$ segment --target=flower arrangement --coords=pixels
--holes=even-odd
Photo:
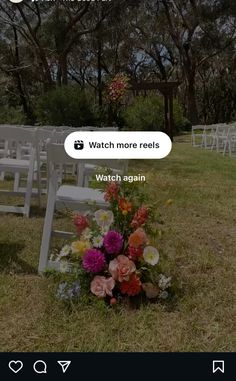
[[[121,101],[125,94],[128,88],[128,86],[129,78],[124,74],[117,74],[112,80],[107,89],[109,100],[113,103],[118,103]]]
[[[84,291],[96,296],[112,305],[119,303],[123,299],[139,296],[149,299],[168,299],[168,290],[171,285],[171,278],[160,273],[159,262],[160,257],[158,249],[151,244],[150,239],[147,233],[151,231],[152,217],[153,217],[152,208],[139,201],[145,198],[129,187],[113,182],[107,184],[104,197],[108,205],[108,209],[96,211],[85,215],[77,214],[73,216],[73,221],[76,231],[76,239],[62,247],[55,260],[59,263],[62,272],[72,271],[76,277],[70,287],[66,282],[61,283],[57,292],[58,297],[65,300],[79,296],[84,290],[79,281],[81,275],[86,277],[88,281],[88,289]]]

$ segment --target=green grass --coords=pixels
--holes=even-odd
[[[51,279],[44,278],[37,276],[37,268],[43,223],[43,213],[34,206],[30,220],[12,214],[0,215],[0,338],[2,351],[236,351],[235,326],[236,322],[235,299],[236,225],[236,160],[225,157],[218,154],[197,149],[184,142],[175,143],[171,156],[161,161],[137,161],[130,164],[135,172],[146,174],[151,197],[159,202],[159,209],[164,221],[162,238],[157,240],[166,272],[174,276],[179,284],[179,290],[174,303],[170,305],[152,304],[137,310],[97,308],[96,304],[80,305],[68,312],[54,296],[55,285]],[[68,220],[59,216],[55,223],[60,226],[68,225]],[[166,200],[173,199],[173,204],[167,207]]]

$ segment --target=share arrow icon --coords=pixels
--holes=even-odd
[[[62,368],[63,373],[65,373],[70,365],[71,363],[71,361],[57,361],[58,363]]]

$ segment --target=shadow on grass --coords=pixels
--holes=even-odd
[[[30,217],[43,217],[44,219],[46,211],[46,207],[40,207],[37,205],[32,205],[30,209]]]
[[[4,273],[8,273],[12,272],[17,273],[36,274],[37,273],[36,269],[20,258],[18,256],[24,248],[26,246],[22,243],[18,242],[1,242],[0,240],[0,272]]]

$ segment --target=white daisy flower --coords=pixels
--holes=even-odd
[[[97,248],[101,248],[103,245],[103,237],[100,235],[93,238],[93,246]]]
[[[64,257],[68,256],[70,254],[71,250],[71,246],[69,245],[65,245],[61,250],[57,258],[57,261]]]

